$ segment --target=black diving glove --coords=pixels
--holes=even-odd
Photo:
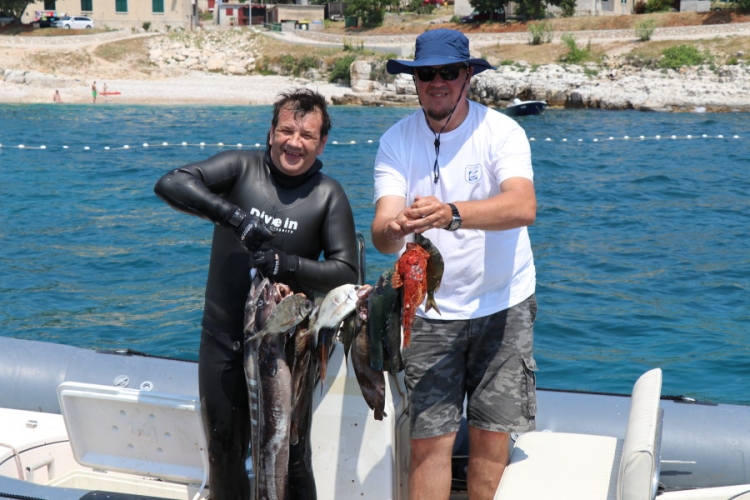
[[[251,266],[259,270],[264,277],[282,280],[288,277],[297,271],[299,263],[299,258],[295,255],[289,255],[279,249],[272,249],[256,251],[252,254],[251,262]]]
[[[247,213],[240,209],[236,210],[229,222],[230,226],[234,227],[235,234],[245,249],[250,252],[256,252],[265,242],[269,241],[274,237],[275,233],[264,224],[261,219],[256,216]]]

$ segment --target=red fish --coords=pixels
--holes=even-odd
[[[403,286],[402,296],[403,302],[402,322],[403,330],[403,347],[409,347],[411,330],[418,307],[425,299],[427,292],[427,265],[430,254],[422,247],[415,243],[409,242],[406,246],[406,250],[401,256],[396,263],[391,283],[393,288],[397,289]]]

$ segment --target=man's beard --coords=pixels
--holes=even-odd
[[[454,109],[445,109],[436,111],[430,110],[425,110],[426,115],[432,120],[436,122],[440,122],[444,120],[449,117],[452,113]]]

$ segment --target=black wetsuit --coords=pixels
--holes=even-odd
[[[203,419],[209,447],[210,487],[212,500],[245,500],[250,495],[245,466],[249,441],[249,406],[244,372],[243,335],[244,308],[250,285],[250,255],[239,242],[228,222],[237,208],[258,216],[277,233],[270,244],[290,255],[299,256],[299,265],[294,277],[284,281],[295,291],[302,291],[309,295],[324,294],[339,285],[356,282],[358,266],[355,226],[349,200],[338,182],[319,172],[323,165],[319,160],[304,174],[295,177],[285,176],[273,164],[267,151],[225,151],[205,160],[187,165],[167,173],[156,183],[155,193],[176,209],[215,222],[202,323],[203,328],[199,357],[199,387]],[[301,433],[299,444],[290,448],[290,489],[292,499],[316,499],[311,465],[309,436]]]

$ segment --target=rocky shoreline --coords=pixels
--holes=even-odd
[[[351,80],[349,86],[327,82],[325,69],[313,68],[298,77],[276,75],[267,77],[255,74],[258,54],[254,50],[254,40],[246,35],[247,31],[227,30],[180,36],[156,35],[149,40],[149,62],[158,70],[159,76],[132,81],[97,75],[66,76],[23,69],[23,57],[14,65],[0,58],[0,102],[50,102],[50,89],[66,88],[67,102],[91,102],[89,89],[93,80],[110,80],[110,89],[123,90],[122,94],[110,102],[141,103],[270,104],[285,86],[302,86],[318,89],[336,105],[417,106],[414,85],[410,77],[375,76],[385,75],[383,58],[375,56],[356,60],[350,66]],[[546,100],[551,108],[596,108],[616,110],[715,112],[750,111],[750,65],[740,51],[737,65],[684,67],[678,71],[634,67],[622,56],[610,56],[599,64],[573,65],[550,64],[535,66],[522,62],[499,66],[496,71],[486,71],[471,80],[471,98],[487,105],[502,108],[515,98],[526,100]],[[744,35],[750,33],[750,23],[707,27],[682,28],[681,37]],[[389,43],[394,52],[413,46],[414,35],[402,35],[388,40],[377,38],[362,40],[365,46]],[[295,43],[334,43],[336,38],[326,39],[319,32],[302,35],[272,34]],[[471,35],[472,47],[518,38],[519,34]],[[599,37],[611,39],[626,36],[625,30],[598,33]],[[66,37],[67,44],[83,44],[85,36]],[[672,29],[654,35],[679,37],[680,33]],[[30,44],[47,45],[48,40],[31,40]],[[107,42],[119,36],[107,33]]]
[[[512,65],[501,66],[495,71],[487,71],[472,79],[471,98],[489,106],[503,108],[514,99],[547,101],[551,108],[595,108],[616,110],[729,112],[734,111],[750,111],[750,64],[741,62],[736,65],[685,67],[678,71],[645,69],[629,65],[626,58],[614,56],[599,64],[589,63],[583,66],[551,64],[534,67],[522,61]],[[330,97],[335,105],[417,106],[416,92],[411,77],[383,78],[373,79],[373,75],[384,75],[384,61],[376,56],[352,62],[350,92]],[[247,51],[242,51],[242,57],[231,57],[231,51],[217,49],[218,41],[213,51],[199,50],[186,46],[166,45],[163,40],[150,54],[162,68],[176,66],[193,69],[220,71],[229,74],[244,74],[255,69],[255,57],[247,57]],[[750,35],[750,24],[746,24],[657,29],[653,39],[709,37],[739,35]],[[385,48],[402,52],[413,46],[415,35],[401,35],[397,37],[359,37],[359,42],[366,48]],[[316,32],[273,34],[278,38],[296,43],[343,44],[342,38]],[[491,43],[516,43],[528,37],[527,33],[470,35],[473,49]],[[613,30],[605,32],[592,32],[586,35],[596,39],[633,41],[633,30]],[[312,69],[302,76],[306,84],[313,85],[322,79],[319,69]],[[744,57],[744,53],[737,53],[739,61]]]
[[[643,69],[630,66],[620,60],[611,60],[608,65],[564,66],[555,64],[533,67],[523,62],[509,66],[501,66],[495,71],[486,71],[472,79],[470,97],[488,106],[503,108],[517,97],[523,100],[545,100],[551,108],[595,108],[599,109],[686,112],[750,112],[750,68],[747,64],[729,65],[712,68],[708,66],[684,68],[680,71]],[[415,85],[409,76],[401,75],[392,83],[371,80],[369,75],[380,73],[378,66],[361,60],[352,64],[352,92],[333,99],[335,104],[366,105],[416,105]]]

